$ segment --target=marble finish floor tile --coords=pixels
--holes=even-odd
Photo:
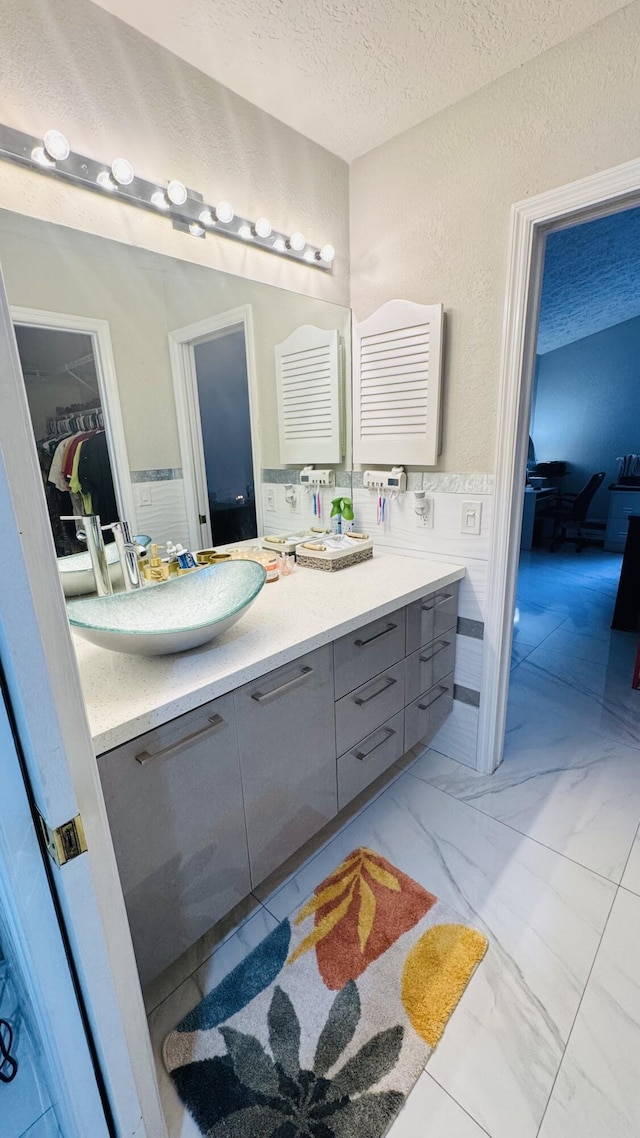
[[[567,739],[565,745],[531,745],[505,757],[504,761],[492,776],[483,775],[432,750],[427,751],[411,768],[412,774],[555,851],[617,883],[621,880],[640,818],[640,755],[636,749],[622,746],[612,741]]]
[[[622,879],[621,885],[625,888],[640,896],[640,832],[636,835]]]
[[[161,1049],[166,1036],[188,1012],[276,927],[278,921],[261,906],[239,929],[220,945],[211,958],[164,1000],[148,1017],[148,1022],[163,1112],[166,1120],[169,1138],[202,1138],[201,1133],[175,1091],[173,1083],[164,1066]]]
[[[525,660],[535,649],[535,645],[529,645],[514,641],[512,648],[511,665],[512,670]]]
[[[567,742],[587,740],[595,736],[640,748],[640,717],[635,710],[639,694],[619,683],[606,665],[593,665],[588,661],[568,660],[560,653],[546,648],[547,642],[544,647],[537,649],[520,665],[511,678],[507,716],[504,756],[527,750],[533,745],[562,748]]]
[[[387,1138],[486,1138],[487,1132],[483,1129],[437,1084],[426,1070],[416,1084],[394,1123],[388,1131]]]
[[[579,1011],[540,1132],[540,1138],[636,1138],[640,1132],[640,1094],[638,1089],[640,1062],[640,898],[621,889],[616,898]]]
[[[427,1068],[433,1077],[492,1138],[535,1138],[614,895],[614,885],[414,777],[411,768],[270,899],[268,907],[278,920],[290,915],[349,851],[360,844],[374,848],[457,910],[462,919],[481,928],[489,937],[489,952],[472,980]]]

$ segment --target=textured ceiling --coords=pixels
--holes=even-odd
[[[640,316],[640,208],[634,208],[550,234],[546,244],[537,350],[539,354],[543,354],[627,320]]]
[[[372,149],[626,5],[629,0],[93,0],[101,6],[256,105],[348,161]]]

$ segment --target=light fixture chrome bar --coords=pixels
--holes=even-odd
[[[268,252],[326,271],[332,269],[333,251],[331,245],[320,248],[307,244],[299,233],[290,235],[274,230],[263,236],[268,224],[263,217],[256,222],[234,215],[228,221],[217,218],[215,205],[208,205],[199,193],[187,189],[176,179],[163,184],[154,183],[135,175],[125,184],[115,179],[116,168],[72,151],[65,158],[54,158],[40,139],[0,123],[0,159],[19,164],[39,173],[127,203],[170,219],[175,227],[191,235],[201,238],[211,233],[256,246]],[[327,260],[326,250],[332,255]]]

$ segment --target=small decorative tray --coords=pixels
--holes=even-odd
[[[313,541],[317,541],[321,542],[328,534],[326,530],[319,527],[318,528],[298,531],[293,533],[276,535],[267,535],[262,540],[263,547],[270,550],[281,553],[290,554],[295,552],[298,546],[305,542]]]
[[[296,547],[296,559],[299,566],[318,569],[328,572],[333,572],[373,558],[373,540],[365,534],[315,538]]]

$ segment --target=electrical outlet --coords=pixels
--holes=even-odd
[[[425,511],[422,517],[418,519],[421,528],[433,529],[434,523],[434,499],[431,497],[425,497],[424,502]]]
[[[300,514],[300,494],[295,490],[288,504],[291,513],[296,514]]]
[[[469,535],[479,535],[481,531],[481,525],[482,503],[477,501],[463,501],[461,504],[461,533]]]
[[[266,495],[266,508],[268,512],[275,512],[275,494],[273,489],[268,489]]]

